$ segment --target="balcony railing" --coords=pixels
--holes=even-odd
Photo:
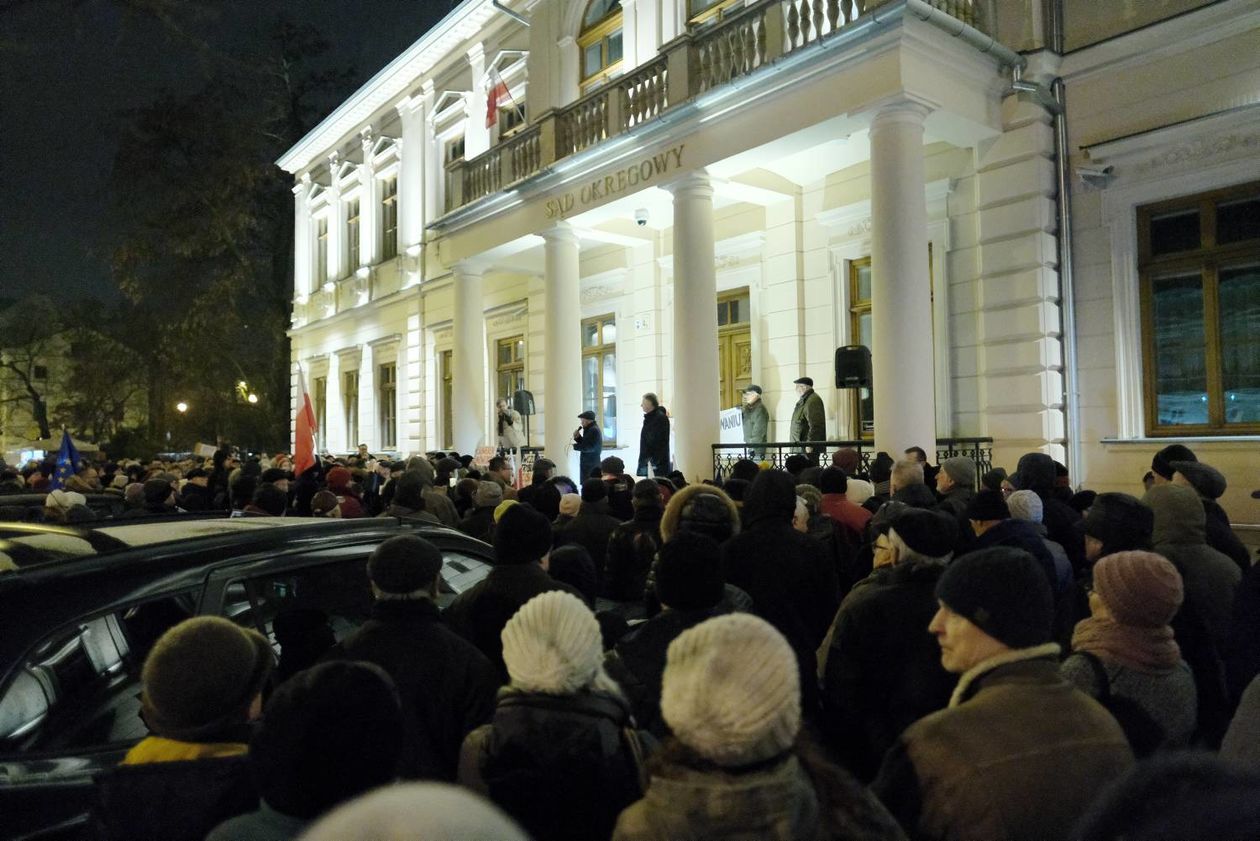
[[[817,442],[774,442],[753,445],[737,444],[712,444],[714,478],[720,481],[728,478],[735,463],[743,459],[768,462],[773,468],[786,469],[787,458],[796,453],[811,458],[815,455],[821,456],[821,466],[829,466],[831,454],[840,449],[849,448],[859,452],[860,473],[866,474],[876,453],[872,441],[850,440]],[[945,459],[960,456],[970,458],[976,466],[976,480],[992,469],[992,451],[993,439],[989,437],[937,438],[936,447],[936,464]],[[901,454],[891,454],[896,459]]]
[[[749,75],[780,58],[822,41],[868,16],[888,0],[761,0],[712,26],[684,34],[667,45],[661,56],[599,87],[569,105],[540,115],[533,124],[473,159],[452,161],[447,167],[446,210],[450,212],[534,176],[560,160],[641,125],[704,92]],[[930,6],[968,25],[983,29],[982,3],[986,8],[990,0],[924,0]]]

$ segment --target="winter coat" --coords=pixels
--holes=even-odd
[[[178,493],[178,506],[186,511],[197,512],[213,510],[213,496],[209,486],[204,487],[194,484],[190,481],[181,488]]]
[[[769,439],[769,412],[762,400],[758,399],[750,404],[744,404],[742,408],[742,426],[744,443],[766,443]]]
[[[1050,539],[1044,525],[1040,523],[1030,523],[1041,538],[1043,544],[1053,559],[1057,582],[1054,586],[1057,599],[1066,593],[1074,582],[1073,570],[1065,549],[1062,545]]]
[[[602,457],[602,432],[596,423],[576,431],[573,448],[579,453],[579,484],[589,478],[594,471],[599,468]]]
[[[640,440],[640,452],[636,475],[647,476],[649,463],[655,475],[666,475],[671,469],[669,446],[670,424],[666,409],[661,405],[644,414]]]
[[[405,710],[406,743],[400,765],[402,777],[447,780],[455,778],[460,748],[468,732],[490,720],[500,682],[498,673],[484,654],[445,625],[435,604],[426,599],[403,601],[379,601],[373,605],[371,618],[334,648],[326,659],[343,659],[370,662],[380,666],[393,677]]]
[[[523,422],[521,414],[513,408],[509,407],[506,413],[500,413],[496,411],[495,420],[498,448],[505,450],[517,450],[525,445],[525,439]]]
[[[1217,651],[1222,657],[1227,649],[1235,595],[1241,576],[1238,566],[1229,558],[1207,545],[1205,539],[1205,511],[1198,496],[1189,492],[1169,492],[1174,486],[1167,486],[1169,490],[1153,489],[1142,499],[1156,513],[1152,538],[1155,551],[1174,563],[1183,577],[1185,602],[1202,621]]]
[[[539,563],[494,566],[486,577],[469,589],[458,595],[445,611],[444,617],[452,629],[478,648],[496,668],[500,684],[507,683],[508,677],[502,654],[501,632],[508,622],[522,606],[536,595],[555,590],[565,591],[581,599],[584,595],[574,587],[551,578]]]
[[[819,510],[840,525],[848,529],[852,534],[855,541],[860,540],[864,534],[866,526],[872,516],[870,512],[861,506],[850,502],[844,494],[822,494]]]
[[[1252,567],[1243,575],[1236,592],[1225,658],[1231,699],[1237,701],[1260,672],[1260,565]]]
[[[1227,513],[1215,500],[1203,499],[1206,518],[1206,530],[1205,537],[1208,545],[1231,558],[1244,574],[1252,565],[1251,553],[1233,531]]]
[[[426,510],[417,510],[394,504],[392,504],[377,516],[397,518],[405,522],[422,523],[433,525],[443,525],[437,516]]]
[[[912,837],[923,839],[1035,839],[1051,841],[1069,838],[1073,826],[1102,789],[1133,766],[1133,756],[1122,729],[1103,707],[1063,679],[1058,673],[1057,644],[1013,650],[978,664],[961,677],[947,708],[926,717],[906,730],[886,757],[872,789]]]
[[[1197,706],[1195,683],[1189,666],[1183,661],[1173,670],[1160,674],[1147,673],[1098,657],[1097,661],[1106,675],[1108,686],[1101,686],[1098,674],[1086,655],[1076,652],[1065,659],[1060,666],[1060,675],[1094,699],[1123,699],[1141,710],[1158,731],[1147,734],[1159,749],[1179,749],[1189,747],[1195,730]],[[1149,753],[1149,749],[1139,753]]]
[[[964,486],[954,486],[942,496],[935,509],[953,518],[957,522],[958,536],[955,542],[954,551],[955,556],[959,556],[969,551],[974,547],[975,535],[966,512],[974,493],[972,488]]]
[[[603,580],[604,595],[610,600],[623,602],[638,601],[643,598],[648,575],[656,554],[662,543],[660,528],[663,510],[660,506],[645,505],[635,509],[633,518],[627,522],[619,524],[609,537]]]
[[[799,398],[794,407],[790,423],[791,442],[826,441],[825,409],[822,399],[813,389],[808,389]]]
[[[666,610],[634,628],[618,642],[605,658],[605,670],[619,684],[630,703],[638,725],[662,740],[670,733],[661,716],[660,707],[661,683],[665,666],[667,650],[671,642],[685,631],[712,617],[730,611],[727,607],[720,605],[712,609],[692,611]]]
[[[554,532],[554,544],[557,548],[566,544],[576,544],[586,548],[593,562],[597,585],[602,591],[602,579],[607,557],[610,537],[621,524],[619,520],[606,513],[606,505],[582,502],[577,515],[569,522]]]
[[[1085,566],[1083,534],[1076,528],[1082,515],[1055,494],[1055,466],[1053,460],[1041,453],[1031,453],[1024,456],[1018,461],[1017,472],[1020,488],[1034,491],[1043,502],[1043,522],[1049,538],[1063,546],[1075,572],[1081,573]]]
[[[1030,521],[1007,519],[999,522],[983,534],[978,536],[972,544],[972,552],[1000,546],[1021,549],[1031,554],[1044,571],[1052,591],[1058,592],[1059,577],[1054,558],[1043,541],[1039,530]]]
[[[639,770],[627,731],[634,727],[626,701],[608,694],[590,691],[568,696],[530,694],[507,687],[501,692],[492,722],[470,734],[462,749],[459,782],[489,797],[537,839],[608,839],[619,812],[641,796]]]
[[[904,503],[910,507],[921,508],[927,510],[935,509],[938,503],[936,496],[926,484],[920,483],[914,483],[898,489],[891,496],[890,500]]]
[[[218,826],[206,837],[205,841],[283,841],[298,838],[313,821],[286,815],[272,808],[263,801],[257,810],[230,819]]]
[[[493,543],[495,524],[493,507],[482,507],[472,509],[458,525],[458,530],[472,537],[487,543]]]
[[[456,528],[462,520],[453,502],[448,495],[446,488],[439,488],[429,485],[424,488],[422,495],[425,502],[425,510],[434,515],[444,525],[451,528]]]
[[[195,745],[150,737],[136,746],[128,756],[129,760],[138,752],[147,752],[149,760],[137,763],[130,761],[96,775],[92,821],[95,838],[107,841],[202,841],[211,830],[227,819],[255,810],[259,802],[243,744],[236,746],[234,754],[216,756],[217,751],[205,751],[207,758],[166,760],[155,754],[154,748],[170,745],[179,748],[221,748],[225,745]],[[187,756],[196,754],[178,750],[170,756]]]
[[[934,587],[945,567],[940,563],[908,562],[878,569],[852,589],[837,613],[823,680],[824,723],[829,737],[846,767],[863,782],[873,778],[885,753],[908,726],[930,713],[945,708],[957,679],[942,668],[939,645],[927,628],[938,608]]]
[[[1221,746],[1220,753],[1222,758],[1260,770],[1260,679],[1254,679],[1244,692]]]
[[[817,711],[816,652],[833,620],[838,604],[838,583],[836,570],[817,541],[794,530],[788,522],[769,518],[757,521],[722,545],[721,556],[727,582],[745,591],[753,600],[754,612],[776,627],[794,648],[800,667],[803,709],[812,717]]]

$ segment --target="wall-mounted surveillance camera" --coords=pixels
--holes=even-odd
[[[1104,188],[1108,186],[1115,176],[1113,174],[1114,166],[1097,167],[1077,166],[1076,172],[1081,181],[1087,185],[1097,188]]]
[[[649,218],[649,211],[645,208],[638,208],[634,214],[635,223],[640,227],[646,226]]]

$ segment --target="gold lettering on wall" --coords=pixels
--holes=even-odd
[[[685,144],[680,144],[675,147],[653,155],[639,162],[583,184],[579,189],[567,192],[555,198],[547,200],[545,204],[545,216],[549,219],[564,218],[577,209],[584,209],[589,206],[645,184],[670,171],[681,168],[681,157]]]

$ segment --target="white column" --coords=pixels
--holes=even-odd
[[[341,354],[330,354],[326,377],[326,413],[324,437],[326,449],[336,452],[339,445],[347,436],[344,420],[344,402],[342,392],[342,375]]]
[[[467,54],[472,80],[471,91],[465,102],[466,114],[465,137],[465,158],[470,161],[490,148],[490,130],[486,125],[486,120],[488,92],[485,77],[485,53],[483,44],[478,43],[468,50]]]
[[[636,0],[621,0],[623,39],[623,65],[626,73],[630,72],[638,66],[640,51],[638,47],[639,30]]]
[[[405,254],[411,246],[417,246],[422,242],[425,219],[425,177],[428,171],[426,163],[425,132],[427,110],[424,106],[422,97],[411,97],[397,106],[401,121],[401,142],[399,160],[399,173],[397,185],[399,252]]]
[[[545,366],[543,416],[545,454],[559,465],[566,465],[572,442],[571,434],[578,424],[576,417],[583,409],[581,383],[581,324],[579,274],[579,243],[576,235],[566,222],[544,232],[544,362]]]
[[[877,114],[870,127],[872,308],[873,321],[872,356],[876,448],[898,457],[907,447],[919,446],[932,453],[936,442],[933,348],[923,146],[924,120],[929,110],[917,103],[903,102],[888,106]]]
[[[293,191],[295,201],[294,214],[294,298],[304,300],[316,288],[311,279],[313,273],[311,240],[312,235],[309,211],[309,199],[312,183],[309,173],[304,173]]]
[[[380,201],[377,181],[375,175],[375,167],[372,157],[374,142],[373,134],[370,127],[364,129],[361,135],[363,163],[359,171],[360,184],[359,221],[359,262],[361,266],[371,266],[379,262],[381,252],[379,248],[380,210]],[[349,270],[354,273],[360,266],[350,266]]]
[[[357,449],[359,443],[367,443],[370,450],[376,449],[380,443],[377,427],[376,398],[377,388],[375,348],[369,344],[362,348],[359,367],[358,424],[359,435],[357,441],[347,441],[350,452]]]
[[[453,442],[456,450],[465,454],[472,453],[485,438],[485,407],[484,402],[485,382],[485,335],[482,269],[458,263],[454,268],[454,302],[452,374],[452,412],[454,429]]]
[[[424,116],[422,124],[423,136],[422,146],[423,170],[423,200],[420,225],[422,238],[424,228],[441,214],[439,198],[441,194],[440,182],[444,177],[433,118],[433,108],[435,89],[433,80],[426,80],[421,86],[421,98]]]
[[[556,43],[557,62],[558,72],[557,89],[559,98],[557,107],[562,107],[577,100],[580,95],[580,84],[579,80],[581,56],[576,40],[570,36],[566,35],[559,38]]]
[[[698,170],[666,187],[673,193],[673,261],[674,271],[673,334],[674,338],[673,357],[674,389],[672,406],[666,403],[674,419],[675,447],[674,460],[690,482],[713,476],[711,444],[719,442],[719,373],[714,230],[712,197],[713,191],[706,171]]]

